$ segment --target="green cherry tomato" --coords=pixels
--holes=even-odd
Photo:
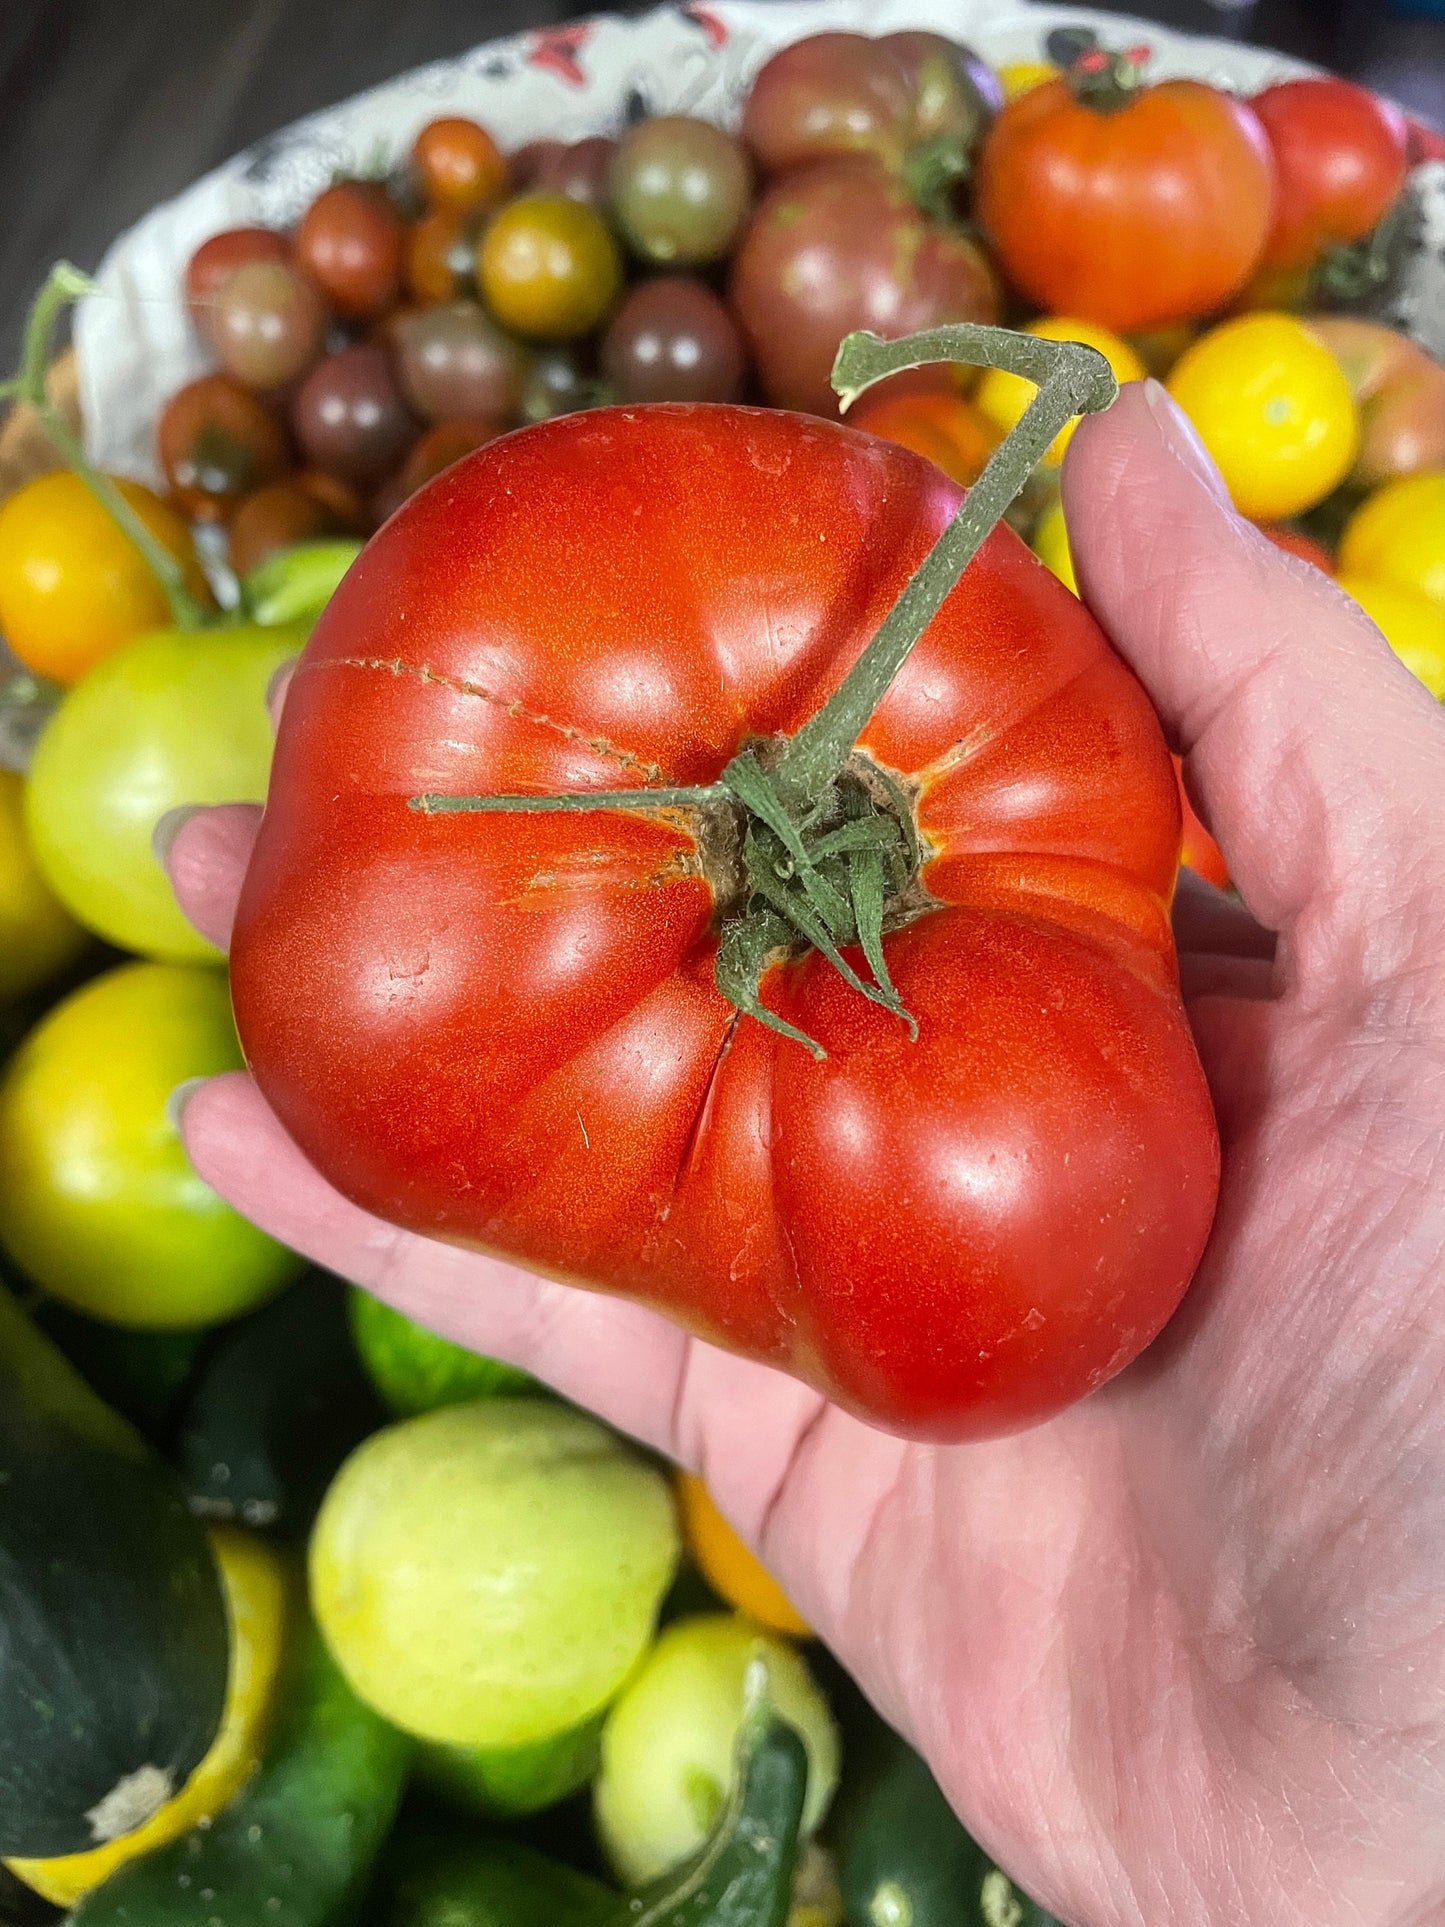
[[[206,967],[133,963],[109,971],[64,999],[29,1033],[0,1081],[0,1245],[35,1282],[73,1308],[119,1325],[156,1330],[190,1329],[235,1316],[271,1295],[300,1270],[300,1260],[243,1220],[194,1172],[166,1106],[171,1091],[184,1080],[241,1066],[224,974]]]
[[[608,227],[594,209],[560,194],[527,194],[511,201],[494,216],[484,232],[478,254],[478,282],[485,301],[502,326],[528,338],[562,341],[588,332],[607,316],[623,283],[620,253]]]
[[[741,144],[712,123],[688,116],[658,116],[637,123],[622,136],[610,168],[609,190],[613,214],[628,243],[641,258],[657,265],[696,266],[719,260],[729,251],[747,216],[751,195],[751,165]]]
[[[271,676],[305,641],[305,628],[237,626],[198,632],[163,631],[138,638],[113,652],[66,695],[40,737],[27,783],[26,820],[37,862],[51,888],[80,923],[122,948],[165,961],[215,960],[216,950],[183,918],[150,843],[156,821],[175,805],[264,800],[273,745],[264,696]]]

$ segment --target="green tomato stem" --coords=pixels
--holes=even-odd
[[[487,795],[453,795],[429,792],[408,798],[408,807],[425,814],[457,812],[474,813],[531,813],[551,811],[581,812],[620,809],[651,809],[697,806],[715,802],[724,794],[721,785],[689,787],[644,788],[604,791]]]
[[[206,626],[209,612],[187,587],[182,564],[149,528],[112,479],[93,466],[60,410],[51,401],[46,384],[51,339],[60,314],[68,304],[95,289],[92,280],[68,262],[56,263],[30,311],[20,374],[4,390],[31,404],[53,446],[140,553],[168,599],[175,628],[191,631]]]
[[[866,332],[852,334],[840,345],[832,379],[845,411],[865,389],[889,375],[929,363],[949,361],[1003,369],[1039,383],[1038,392],[1021,419],[999,447],[837,691],[796,733],[771,774],[778,793],[788,804],[814,800],[839,775],[877,705],[921,636],[1060,430],[1073,415],[1106,409],[1118,395],[1118,385],[1106,359],[1094,349],[1075,342],[1053,342],[982,324],[956,324],[888,342]]]

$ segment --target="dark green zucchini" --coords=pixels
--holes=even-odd
[[[1016,1887],[963,1828],[921,1757],[852,1694],[842,1710],[845,1771],[824,1833],[835,1860],[847,1927],[1058,1927],[1056,1920]]]
[[[345,1286],[325,1273],[311,1271],[276,1299],[216,1333],[188,1392],[177,1424],[172,1454],[193,1508],[207,1518],[234,1519],[252,1527],[291,1530],[307,1526],[338,1466],[359,1441],[385,1421],[385,1413],[360,1364],[350,1334]]]
[[[327,1927],[345,1917],[361,1893],[393,1820],[406,1775],[411,1743],[354,1697],[313,1627],[301,1622],[278,1691],[278,1715],[262,1764],[249,1782],[211,1822],[130,1863],[82,1899],[69,1918],[78,1927]]]
[[[47,1857],[84,1850],[140,1823],[178,1788],[204,1755],[219,1725],[226,1683],[229,1635],[220,1583],[204,1532],[189,1512],[174,1479],[124,1421],[104,1406],[6,1294],[0,1293],[0,1855]]]

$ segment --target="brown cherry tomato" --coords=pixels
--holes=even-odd
[[[431,308],[414,311],[398,319],[390,331],[401,389],[414,411],[429,421],[514,417],[518,409],[529,357],[521,344],[501,331],[475,300],[456,300]]]
[[[1122,334],[1199,317],[1220,305],[1247,283],[1270,231],[1274,168],[1263,130],[1248,106],[1223,91],[1189,79],[1142,86],[1132,62],[1100,54],[1104,67],[1077,63],[1068,76],[1045,82],[1008,103],[984,139],[975,176],[975,209],[1009,280],[1041,309],[1099,323]]]
[[[514,199],[495,214],[484,232],[478,254],[478,282],[487,305],[505,328],[527,337],[560,341],[589,332],[612,308],[622,282],[622,261],[611,233],[597,211],[563,195],[532,193]]]
[[[402,219],[383,189],[370,182],[345,181],[323,191],[304,214],[296,238],[296,258],[340,315],[357,320],[375,316],[394,304],[399,292],[405,236]]]
[[[600,350],[601,370],[621,402],[722,402],[736,400],[741,391],[747,359],[739,331],[723,302],[702,282],[687,276],[665,276],[641,283],[629,295],[609,325]]]
[[[569,143],[553,140],[541,140],[527,144],[512,157],[513,177],[519,190],[561,194],[599,209],[606,203],[608,177],[617,142],[607,136],[596,136]]]
[[[506,191],[509,165],[491,135],[478,123],[466,117],[450,116],[432,120],[418,134],[412,150],[413,169],[426,202],[434,209],[464,210],[492,205]]]
[[[159,456],[176,502],[191,519],[204,522],[226,521],[247,494],[281,477],[290,465],[290,450],[286,433],[272,410],[230,376],[214,373],[187,384],[169,400],[158,422]]]
[[[309,461],[321,470],[362,487],[374,484],[395,465],[416,434],[418,425],[401,395],[388,356],[375,345],[361,344],[343,349],[323,359],[306,379],[296,397],[293,416],[297,437]]]
[[[681,267],[702,265],[721,259],[730,249],[749,211],[753,172],[746,150],[723,130],[700,118],[675,115],[653,117],[633,125],[621,138],[609,169],[608,190],[612,215],[632,250],[648,263]]]
[[[829,378],[842,336],[864,327],[891,338],[946,322],[997,320],[1001,298],[991,270],[981,251],[958,229],[926,220],[899,179],[866,162],[832,162],[783,177],[759,203],[734,260],[729,297],[752,351],[767,399],[775,405],[837,416],[837,402]]]
[[[209,339],[212,299],[219,286],[239,267],[253,261],[288,262],[292,257],[291,243],[285,235],[263,227],[252,226],[227,230],[213,236],[201,244],[192,255],[185,271],[184,292],[187,308],[193,322],[204,336]]]
[[[246,498],[235,513],[228,530],[228,555],[234,573],[243,577],[276,552],[295,543],[324,535],[359,532],[367,525],[365,508],[358,497],[335,478],[308,471],[262,488]]]
[[[309,369],[322,354],[329,320],[320,295],[307,277],[288,262],[258,259],[243,264],[218,285],[214,292],[208,333],[225,370],[249,388],[265,391],[281,387]]]
[[[412,297],[423,304],[442,302],[475,289],[476,246],[481,224],[477,212],[441,208],[425,216],[407,229],[405,244],[405,284]]]

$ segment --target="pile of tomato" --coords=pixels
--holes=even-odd
[[[993,70],[967,46],[917,33],[818,35],[782,50],[759,72],[735,132],[683,114],[506,153],[486,127],[456,116],[431,121],[385,178],[334,181],[286,233],[246,226],[209,237],[187,264],[182,298],[215,367],[170,397],[155,428],[164,493],[118,478],[125,500],[177,566],[178,598],[82,476],[54,466],[0,502],[0,629],[19,667],[0,692],[1,725],[31,711],[43,724],[27,768],[0,774],[0,1273],[52,1342],[147,1435],[199,1517],[229,1521],[215,1541],[234,1642],[226,1724],[191,1785],[98,1853],[29,1853],[0,1827],[0,1853],[35,1890],[100,1921],[108,1885],[273,1785],[319,1786],[295,1765],[344,1728],[369,1762],[348,1797],[376,1836],[341,1886],[363,1885],[412,1775],[378,1918],[406,1927],[456,1919],[610,1921],[599,1873],[633,1888],[675,1872],[729,1816],[727,1777],[755,1658],[810,1755],[792,1833],[818,1829],[839,1772],[834,1714],[798,1645],[808,1628],[690,1480],[674,1489],[640,1456],[503,1365],[472,1358],[358,1296],[333,1330],[340,1289],[245,1223],[193,1175],[167,1105],[176,1085],[241,1063],[219,954],[180,917],[161,866],[170,810],[264,797],[270,758],[265,692],[365,537],[450,464],[515,428],[604,403],[746,401],[837,418],[831,363],[843,335],[996,320],[1097,347],[1121,379],[1160,378],[1197,429],[1243,516],[1355,595],[1416,675],[1445,698],[1445,367],[1408,336],[1341,306],[1339,287],[1368,285],[1428,135],[1365,90],[1325,78],[1283,82],[1248,101],[1197,81],[1150,82],[1143,54],[1083,46],[1070,65]],[[851,1781],[844,1742],[840,1827],[784,1870],[795,1927],[998,1918],[1000,1876],[959,1830],[913,1755]],[[1035,393],[1019,376],[931,367],[880,383],[847,418],[970,484]],[[309,1604],[338,1672],[313,1693],[314,1731],[281,1720],[288,1589],[310,1533]],[[1041,560],[1075,587],[1058,486],[1069,426],[1012,513]],[[495,1848],[481,1824],[563,1814],[550,1849],[585,1868],[589,1892]],[[528,1624],[489,1624],[485,1652],[455,1644],[471,1600],[484,1588],[531,1600]],[[929,1913],[942,1863],[972,1885],[977,1912]],[[286,1358],[337,1373],[328,1430]],[[1224,882],[1221,856],[1188,815],[1184,858]],[[909,1895],[908,1853],[918,1858],[914,1913],[870,1912],[885,1882]],[[575,1794],[590,1786],[598,1830],[577,1848]],[[534,1913],[484,1911],[532,1885]],[[296,1921],[330,1920],[339,1889]],[[675,1506],[690,1554],[678,1581]]]

